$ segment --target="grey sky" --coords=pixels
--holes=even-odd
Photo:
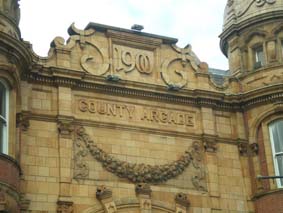
[[[188,43],[192,45],[193,50],[200,59],[208,63],[210,67],[223,69],[227,69],[227,59],[224,57],[219,48],[219,39],[218,37],[222,30],[222,24],[224,8],[227,0],[123,0],[27,0],[21,0],[21,19],[20,26],[23,39],[29,41],[33,44],[34,51],[41,56],[46,56],[49,48],[50,43],[57,35],[68,39],[67,29],[74,21],[76,27],[82,29],[90,22],[95,22],[129,29],[134,24],[140,24],[144,26],[144,32],[179,38],[178,46],[183,47]]]

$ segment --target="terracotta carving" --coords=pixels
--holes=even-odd
[[[203,186],[204,177],[205,177],[204,169],[202,165],[202,154],[203,152],[201,144],[198,142],[194,142],[185,152],[179,159],[170,163],[162,165],[151,165],[130,163],[116,159],[115,157],[111,156],[107,153],[98,147],[90,138],[83,127],[81,127],[76,130],[76,142],[77,146],[82,148],[82,143],[84,143],[86,148],[90,153],[97,161],[101,162],[103,167],[108,171],[115,174],[121,178],[126,178],[130,181],[136,183],[155,183],[153,184],[161,183],[178,176],[192,163],[193,167],[198,171],[199,174],[193,175],[192,182],[196,189],[201,190],[205,190],[206,186]],[[87,154],[85,149],[83,149],[77,153],[78,159]],[[79,173],[74,178],[78,178],[83,174]]]

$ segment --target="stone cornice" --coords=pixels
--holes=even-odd
[[[168,91],[167,87],[136,82],[131,82],[124,80],[117,82],[108,82],[102,77],[88,75],[77,71],[71,70],[67,72],[62,69],[57,72],[51,69],[43,73],[36,72],[32,72],[24,76],[24,79],[30,82],[43,84],[47,84],[55,86],[59,85],[81,90],[87,90],[99,92],[99,93],[112,94],[124,96],[141,97],[145,99],[149,99],[180,104],[210,107],[223,110],[232,111],[242,111],[243,109],[253,107],[271,101],[278,100],[278,98],[283,98],[283,88],[281,84],[266,86],[258,89],[238,94],[226,94],[222,92],[217,92],[201,90],[192,90],[184,89],[180,91]],[[70,74],[73,77],[69,77]]]
[[[240,143],[248,144],[248,141],[244,139],[230,138],[226,138],[213,135],[207,135],[201,134],[203,135],[188,133],[190,132],[181,132],[157,129],[152,128],[140,127],[141,126],[136,127],[132,125],[119,124],[119,126],[116,125],[118,124],[112,123],[101,122],[89,120],[76,119],[75,117],[72,117],[72,124],[75,126],[83,125],[84,126],[94,127],[98,127],[110,129],[112,128],[117,130],[138,131],[138,132],[151,133],[164,135],[171,136],[175,136],[185,138],[190,138],[195,140],[206,141],[212,141],[212,140],[216,143],[222,143],[238,145]],[[37,114],[36,113],[28,112],[23,112],[24,113],[27,119],[32,120],[42,121],[55,122],[60,122],[60,121],[56,115]]]

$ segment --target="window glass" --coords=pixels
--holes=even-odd
[[[264,47],[260,46],[254,49],[255,64],[254,65],[255,68],[259,68],[263,65],[265,64],[264,55],[263,48]]]
[[[270,137],[272,145],[272,149],[274,161],[275,171],[276,175],[283,176],[283,120],[277,120],[269,125]],[[283,178],[277,180],[277,183],[279,187],[283,187]]]
[[[7,123],[7,101],[7,89],[4,84],[0,81],[0,152],[3,153],[8,154],[8,135],[7,130],[8,132]]]
[[[0,116],[4,117],[4,118],[6,117],[5,113],[6,109],[5,110],[6,100],[5,102],[6,96],[5,98],[6,94],[6,89],[4,85],[0,82]]]

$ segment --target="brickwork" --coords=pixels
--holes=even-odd
[[[276,174],[269,134],[269,123],[277,119],[283,119],[282,80],[282,41],[283,35],[281,6],[282,0],[266,1],[227,1],[224,30],[221,36],[221,48],[228,57],[231,76],[219,76],[196,56],[189,45],[183,48],[176,46],[177,39],[93,23],[81,30],[72,25],[68,28],[69,38],[66,42],[58,36],[51,43],[49,56],[45,58],[37,57],[26,43],[19,39],[18,18],[18,0],[6,0],[4,5],[0,0],[0,44],[0,79],[9,86],[9,119],[8,138],[9,156],[0,154],[0,211],[40,213],[44,212],[91,213],[139,212],[146,213],[156,212],[181,213],[241,213],[282,212],[282,191],[274,180],[259,180],[258,175],[272,176]],[[262,45],[265,63],[255,64],[255,48]],[[235,19],[229,17],[240,16]]]

